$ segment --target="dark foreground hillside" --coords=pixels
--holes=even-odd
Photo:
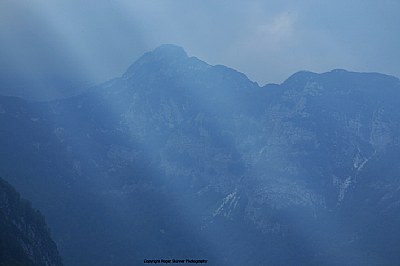
[[[32,208],[30,202],[23,199],[20,196],[8,183],[0,178],[0,266],[60,266],[62,263],[55,244],[50,237],[48,230],[43,217],[40,212]]]

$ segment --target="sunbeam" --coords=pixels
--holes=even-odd
[[[173,264],[248,265],[393,265],[400,260],[399,192],[400,120],[400,81],[397,77],[376,73],[376,70],[398,76],[400,36],[396,34],[400,4],[390,1],[382,3],[338,1],[330,3],[260,0],[249,3],[241,1],[117,0],[80,1],[0,0],[0,194],[0,265],[135,265],[178,260]],[[31,200],[34,207],[20,199],[12,186],[25,198]],[[43,211],[51,234],[43,217],[33,208]],[[351,72],[342,68],[365,72]]]

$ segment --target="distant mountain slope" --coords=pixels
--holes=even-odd
[[[17,98],[0,97],[0,174],[14,178],[9,180],[21,193],[31,199],[46,216],[57,240],[66,265],[118,265],[141,264],[144,258],[181,257],[207,258],[211,265],[394,265],[400,260],[400,191],[400,167],[396,160],[400,157],[400,82],[398,78],[376,73],[358,73],[340,70],[319,74],[303,71],[296,73],[279,85],[258,86],[243,74],[224,66],[212,66],[194,57],[188,57],[182,48],[172,45],[164,45],[144,55],[130,67],[124,75],[77,96],[63,100],[31,104]]]
[[[51,239],[43,217],[37,210],[32,209],[30,202],[20,198],[19,194],[6,182],[0,178],[0,265],[9,266],[15,265],[50,266],[55,266],[62,265],[61,259],[58,253],[56,245]]]

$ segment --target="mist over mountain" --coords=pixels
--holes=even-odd
[[[188,57],[183,48],[173,45],[163,45],[143,55],[121,76],[71,98],[44,102],[30,102],[14,97],[0,96],[0,174],[44,214],[66,265],[141,265],[144,259],[207,259],[209,265],[395,265],[400,259],[399,166],[396,162],[400,155],[400,80],[394,77],[376,73],[358,73],[339,69],[320,74],[303,71],[294,74],[281,84],[272,84],[261,87],[236,70],[220,65],[212,66],[195,57]]]

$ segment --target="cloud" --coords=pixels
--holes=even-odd
[[[272,22],[257,27],[258,34],[264,35],[267,40],[280,44],[289,40],[293,37],[294,27],[294,20],[293,16],[286,12],[275,16]]]
[[[243,36],[238,42],[242,42],[243,49],[250,49],[261,53],[263,52],[270,51],[271,52],[283,49],[292,44],[295,39],[295,17],[287,12],[285,12],[275,16],[271,19],[267,21],[260,23],[254,27],[253,31],[248,34],[247,36]]]
[[[295,1],[257,0],[253,1],[223,0],[219,1],[203,0],[184,1],[178,0],[96,0],[79,1],[73,0],[46,1],[42,0],[0,0],[0,48],[1,68],[11,70],[15,75],[44,77],[53,75],[67,80],[79,75],[93,83],[98,83],[122,74],[143,53],[163,43],[173,43],[183,46],[190,55],[196,56],[212,64],[223,64],[237,69],[262,84],[269,82],[280,82],[297,70],[304,69],[318,72],[327,71],[331,68],[346,68],[357,71],[376,71],[400,76],[398,64],[400,60],[400,37],[397,33],[400,18],[396,13],[400,8],[400,2],[392,1],[377,2],[371,1],[345,1],[325,2],[311,0]]]

